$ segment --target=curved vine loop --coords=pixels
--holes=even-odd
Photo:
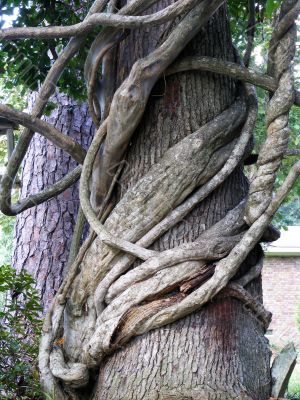
[[[23,125],[27,128],[39,133],[60,148],[68,152],[78,163],[83,164],[86,152],[80,145],[71,138],[63,134],[51,125],[37,118],[34,118],[27,114],[4,105],[0,105],[0,114],[10,120]],[[60,181],[36,194],[30,195],[14,204],[11,204],[11,192],[5,193],[2,188],[0,195],[0,205],[1,211],[8,215],[16,215],[31,207],[35,206],[42,203],[50,198],[55,196],[63,192],[67,188],[73,184],[79,179],[81,171],[81,167],[79,166],[60,180]]]

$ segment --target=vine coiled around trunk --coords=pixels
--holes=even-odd
[[[85,22],[76,27],[37,29],[18,28],[13,31],[0,31],[1,38],[52,35],[75,35],[52,68],[43,86],[33,112],[34,120],[28,119],[23,124],[46,135],[50,130],[58,145],[63,146],[79,161],[83,161],[80,188],[81,207],[93,231],[80,250],[63,283],[45,320],[40,353],[40,369],[45,390],[59,400],[78,397],[75,389],[85,386],[89,379],[89,369],[99,365],[104,356],[114,351],[133,337],[173,322],[197,310],[213,298],[231,296],[247,304],[266,330],[271,317],[261,304],[251,297],[244,287],[259,275],[261,261],[247,274],[237,281],[230,282],[249,253],[264,237],[273,216],[300,173],[300,163],[296,164],[273,200],[272,192],[277,170],[286,151],[288,135],[288,112],[295,99],[291,63],[294,55],[295,35],[295,20],[299,11],[299,1],[284,0],[271,44],[268,75],[261,76],[250,72],[243,66],[216,60],[184,60],[171,64],[194,36],[224,2],[220,0],[182,1],[151,17],[135,16],[155,1],[134,0],[117,14],[92,16],[107,5],[108,1],[96,1]],[[238,91],[235,102],[219,115],[172,147],[122,199],[111,211],[107,207],[112,188],[109,181],[120,165],[130,140],[141,119],[154,84],[165,74],[176,73],[190,68],[208,70],[239,78],[275,91],[268,105],[266,121],[268,136],[258,158],[259,168],[255,179],[251,184],[249,197],[193,242],[164,252],[158,252],[147,249],[153,242],[190,212],[193,208],[224,181],[243,160],[249,150],[257,113],[257,103],[254,88],[247,83]],[[116,27],[107,28],[97,37],[90,49],[85,68],[90,109],[96,123],[103,117],[99,112],[104,93],[98,80],[98,67],[105,54],[128,33],[119,31],[119,26],[134,27],[143,21],[152,24],[175,18],[179,9],[182,17],[162,44],[148,56],[136,62],[127,78],[113,96],[107,118],[102,122],[86,155],[74,143],[64,142],[60,132],[55,131],[38,119],[59,77],[67,63],[84,42],[87,32],[98,19]],[[33,134],[26,129],[9,164],[6,178],[2,182],[2,210],[11,212],[11,182],[14,178]],[[97,261],[92,265],[87,250],[97,254]],[[15,110],[9,110],[12,121],[20,116]],[[142,260],[142,264],[130,270],[136,258]],[[37,201],[43,201],[50,197],[44,193]],[[57,191],[56,187],[51,192],[52,197]],[[101,145],[102,157],[98,158]]]

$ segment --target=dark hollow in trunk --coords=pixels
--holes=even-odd
[[[264,400],[270,397],[270,356],[267,342],[261,325],[240,301],[232,299],[214,300],[197,312],[177,322],[133,339],[126,346],[107,358],[100,368],[94,400],[191,399],[251,399]],[[144,116],[130,145],[126,159],[128,164],[120,181],[119,192],[120,197],[141,178],[161,157],[167,149],[220,113],[232,103],[236,95],[236,84],[228,78],[204,72],[179,73],[159,82],[154,89]],[[240,166],[221,186],[196,208],[188,217],[160,239],[153,247],[159,250],[168,249],[197,238],[201,232],[218,221],[247,194],[248,184]],[[230,35],[226,8],[222,7],[185,50],[183,55],[196,55],[209,56],[231,61],[235,59]],[[169,26],[160,28],[137,30],[120,46],[118,53],[118,79],[119,83],[126,77],[134,61],[152,51],[162,39]],[[256,280],[246,288],[254,295],[261,297],[261,280]],[[243,269],[247,269],[257,261],[259,250],[253,251]],[[160,1],[152,10],[157,10],[171,3],[171,1]]]

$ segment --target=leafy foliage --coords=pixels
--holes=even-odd
[[[11,264],[11,258],[13,242],[13,230],[15,218],[6,216],[0,212],[0,265],[5,264]],[[27,106],[27,97],[23,94],[28,90],[23,86],[18,86],[11,89],[7,88],[6,81],[2,78],[0,78],[0,102],[11,105],[15,108],[22,110]],[[6,136],[0,136],[0,171],[4,169],[8,161],[7,156],[7,147]],[[20,131],[14,131],[15,138],[17,141]],[[14,191],[13,195],[14,201],[18,196],[18,191]]]
[[[274,11],[278,8],[280,4],[280,0],[267,0],[266,5],[266,16],[267,18],[271,18],[273,14]]]
[[[280,0],[260,0],[255,2],[256,12],[256,18],[258,22],[262,22],[266,19],[272,19],[273,13],[277,10],[280,5]],[[247,19],[249,0],[229,0],[228,3],[231,17],[236,19],[240,19],[242,23],[247,23]]]
[[[299,331],[300,331],[300,302],[298,305],[297,319],[297,323]]]
[[[0,214],[0,266],[1,264],[10,263],[11,261],[12,249],[13,243],[13,231],[15,219],[14,217],[8,217],[1,213]]]
[[[300,400],[300,365],[298,364],[297,364],[290,379],[288,387],[288,392],[286,396],[287,400]],[[300,331],[300,303],[298,306],[297,318],[297,322],[299,331]],[[298,360],[299,358],[299,348],[298,350]]]
[[[248,23],[248,8],[249,0],[229,0],[228,4],[229,6],[231,26],[231,31],[233,35],[233,39],[235,44],[243,54],[247,44],[247,35],[246,35]],[[273,14],[280,5],[280,0],[260,0],[256,2],[255,12],[256,22],[255,28],[256,28],[255,46],[264,44],[267,47],[269,36],[271,31],[270,24],[271,18]]]
[[[11,89],[16,86],[20,86],[24,90],[28,88],[33,91],[37,90],[39,86],[44,80],[51,65],[67,42],[67,39],[47,40],[35,40],[33,43],[30,39],[26,39],[15,42],[2,43],[0,47],[0,72],[5,80],[7,89]],[[18,7],[18,16],[13,22],[13,26],[19,27],[27,26],[69,25],[81,22],[90,6],[93,0],[83,2],[78,0],[68,1],[64,0],[58,1],[54,0],[36,1],[25,0],[21,1],[9,0],[2,0],[2,14],[7,15],[12,14],[15,7]],[[86,98],[86,92],[83,75],[83,67],[87,49],[85,48],[73,59],[63,73],[59,81],[58,88],[70,96],[79,100]],[[5,21],[3,19],[0,25],[2,27]],[[91,34],[90,40],[93,38],[93,34]]]
[[[0,101],[15,108],[22,110],[27,107],[27,89],[24,85],[20,86],[16,86],[10,87],[9,83],[4,78],[0,78]]]
[[[293,373],[290,379],[288,388],[288,392],[286,396],[287,400],[300,400],[300,368],[299,364],[297,364]]]
[[[300,225],[300,202],[298,198],[296,200],[283,204],[280,208],[275,216],[274,221],[275,225],[278,227],[292,226],[296,226]],[[295,189],[296,191],[299,190],[299,184]]]
[[[294,393],[288,392],[287,395],[287,400],[300,400],[300,386],[299,389],[296,391],[299,393]]]
[[[13,233],[15,218],[6,216],[0,212],[0,265],[5,264],[10,264],[11,260],[12,251],[13,243]],[[7,145],[5,136],[0,136],[0,175],[6,165],[7,161]],[[19,104],[22,108],[25,102],[19,102],[19,98],[17,98],[13,92],[11,94],[5,93],[8,89],[4,89],[0,78],[0,102],[3,95],[8,99],[15,98],[15,104]],[[14,198],[18,196],[17,191],[13,195]],[[15,132],[16,137],[19,132]]]
[[[34,400],[41,399],[42,394],[39,387],[37,364],[38,344],[38,340],[41,328],[41,318],[40,320],[41,309],[38,292],[34,289],[34,281],[32,277],[24,271],[17,275],[14,269],[7,265],[0,266],[0,293],[2,301],[0,304],[0,348],[1,355],[0,362],[0,394],[1,398],[26,400]]]

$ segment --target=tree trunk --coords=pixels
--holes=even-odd
[[[253,314],[237,300],[229,298],[220,300],[216,299],[199,311],[177,322],[133,339],[124,347],[105,359],[100,368],[96,391],[93,396],[93,400],[192,399],[254,399],[261,400],[268,399],[270,394],[270,357],[267,340],[264,336],[264,330]],[[155,87],[144,116],[133,139],[126,158],[127,166],[120,180],[119,193],[121,197],[160,159],[167,149],[220,113],[232,103],[236,95],[236,84],[227,78],[204,72],[179,73],[161,81]],[[248,184],[240,166],[223,184],[195,209],[188,217],[160,239],[153,247],[160,250],[172,248],[184,242],[195,240],[203,230],[208,228],[218,221],[247,194]],[[229,30],[228,17],[224,5],[185,50],[183,55],[204,55],[234,61],[234,53]],[[126,77],[134,61],[146,55],[157,46],[168,27],[137,30],[121,45],[118,54],[118,78],[120,82]],[[261,282],[259,278],[247,287],[252,295],[261,297]],[[260,249],[256,249],[248,259],[243,271],[257,262]],[[159,1],[153,9],[157,10],[169,4],[170,0]]]
[[[70,245],[79,205],[78,189],[77,185],[73,185],[62,194],[42,204],[25,211],[17,216],[15,227],[13,257],[12,262],[17,271],[25,269],[33,275],[37,283],[37,287],[41,294],[42,307],[46,310],[61,283],[66,268]],[[35,193],[52,184],[60,179],[76,166],[76,162],[66,153],[56,147],[39,134],[35,134],[23,163],[21,197],[25,197],[32,193]],[[93,127],[85,104],[78,104],[65,95],[60,94],[51,99],[56,103],[57,107],[46,120],[87,148],[92,137]],[[34,95],[31,95],[29,100],[30,104],[34,99]]]

